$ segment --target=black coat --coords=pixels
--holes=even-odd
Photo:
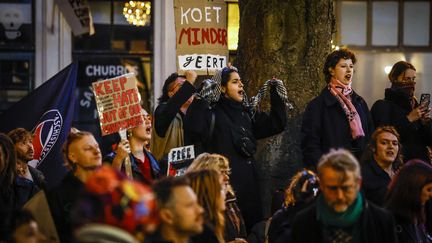
[[[427,241],[427,236],[423,230],[419,227],[413,223],[411,223],[411,221],[401,217],[395,216],[396,228],[397,235],[398,241],[400,243],[419,243],[417,242],[427,243],[432,242],[431,240]]]
[[[402,149],[403,159],[406,161],[413,159],[420,159],[427,162],[430,162],[427,147],[432,145],[432,122],[424,125],[418,120],[411,123],[407,118],[407,116],[412,110],[409,100],[391,89],[385,89],[385,99],[376,101],[372,107],[371,112],[375,126],[376,127],[387,125],[395,126],[400,135],[400,141],[402,145]],[[415,105],[417,108],[418,104]]]
[[[307,106],[303,116],[303,120],[301,128],[301,146],[303,157],[303,164],[311,169],[315,170],[316,165],[322,155],[326,153],[332,148],[344,148],[353,152],[356,157],[360,158],[361,154],[365,148],[374,129],[372,119],[367,105],[363,98],[353,91],[352,97],[352,103],[355,107],[360,117],[365,136],[353,141],[348,120],[339,102],[330,92],[327,87],[322,90],[321,94],[312,100]]]
[[[366,198],[368,200],[376,204],[376,205],[383,206],[385,201],[385,197],[387,192],[387,188],[391,180],[390,176],[377,164],[375,160],[370,161],[362,161],[361,165],[362,183],[361,187],[363,194]]]
[[[72,207],[75,203],[84,188],[84,184],[76,177],[75,177],[71,171],[65,177],[60,184],[47,193],[47,198],[50,209],[54,222],[56,226],[57,232],[61,242],[72,242],[73,239],[71,219],[71,213]]]
[[[205,101],[201,99],[195,99],[189,107],[184,121],[185,131],[194,144],[206,144],[205,148],[203,152],[218,153],[226,156],[229,160],[232,171],[230,178],[230,182],[233,187],[237,197],[237,201],[245,222],[247,230],[250,230],[253,225],[262,219],[262,214],[258,181],[255,161],[252,156],[247,156],[241,152],[239,148],[235,146],[234,138],[239,131],[243,133],[253,140],[268,137],[276,134],[282,132],[286,124],[286,114],[284,102],[279,98],[273,86],[271,89],[271,106],[270,115],[263,112],[256,112],[253,118],[249,112],[241,103],[230,100],[222,96],[212,109],[209,109],[209,104]],[[210,134],[211,121],[213,116],[215,120],[213,133]]]
[[[391,213],[365,200],[362,214],[360,217],[359,222],[361,225],[360,231],[361,229],[362,242],[373,243],[397,243],[395,228],[395,223]],[[309,207],[299,212],[294,219],[292,230],[292,239],[287,239],[283,242],[306,243],[313,243],[324,242],[323,235],[323,228],[321,224],[317,219],[317,215],[316,204],[314,203]]]
[[[297,203],[295,206],[284,207],[279,210],[272,216],[268,232],[268,243],[283,243],[288,238],[290,238],[292,227],[292,225],[294,218],[298,212],[310,205],[310,203]]]

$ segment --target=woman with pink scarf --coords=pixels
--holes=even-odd
[[[351,89],[354,66],[356,59],[354,53],[347,49],[341,49],[332,52],[327,56],[323,70],[327,84],[318,97],[315,97],[307,106],[303,118],[301,130],[301,146],[304,165],[314,170],[316,165],[322,154],[326,153],[332,148],[344,148],[349,150],[359,159],[367,143],[374,128],[369,109],[364,99]]]

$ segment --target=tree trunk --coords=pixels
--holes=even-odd
[[[242,78],[246,83],[246,88],[249,96],[255,95],[264,82],[274,76],[283,81],[288,91],[288,96],[294,106],[294,110],[288,111],[288,126],[282,134],[261,141],[256,156],[260,176],[263,199],[266,208],[265,215],[269,216],[269,208],[272,192],[278,188],[285,188],[293,174],[302,168],[300,145],[300,130],[303,112],[307,104],[313,97],[317,96],[325,84],[322,72],[322,68],[326,55],[331,51],[331,41],[335,20],[333,13],[333,0],[239,0],[240,14],[240,23],[238,53],[234,64],[238,67]],[[268,99],[261,101],[264,110],[268,110]]]

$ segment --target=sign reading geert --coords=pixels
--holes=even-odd
[[[215,71],[226,66],[228,56],[227,33],[227,17],[226,4],[224,0],[175,0],[174,5],[176,32],[177,64],[177,69],[181,72],[187,70],[194,70],[199,74],[203,75],[214,74]]]
[[[143,117],[141,113],[140,96],[136,85],[137,81],[134,74],[128,73],[128,74],[110,79],[94,82],[92,85],[95,96],[102,134],[103,136],[117,132],[123,129],[126,129],[138,126],[144,123]]]

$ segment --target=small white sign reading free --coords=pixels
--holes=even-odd
[[[168,155],[168,162],[170,163],[174,163],[180,161],[188,160],[196,158],[195,157],[194,146],[192,145],[188,145],[190,146],[179,147],[171,149]]]

